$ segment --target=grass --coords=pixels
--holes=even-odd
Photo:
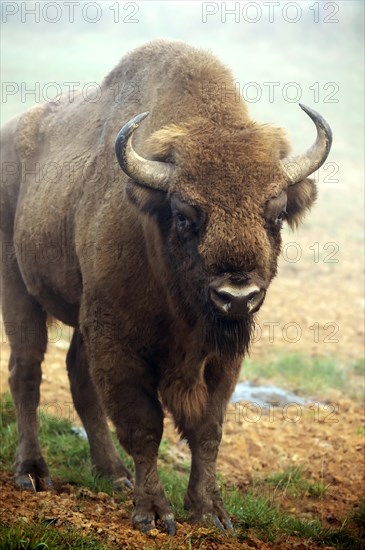
[[[321,482],[306,479],[304,469],[302,465],[294,466],[289,467],[282,472],[276,472],[271,474],[265,478],[264,483],[275,488],[275,490],[285,495],[287,494],[294,497],[299,497],[308,496],[316,498],[322,497],[328,492],[329,486]]]
[[[303,393],[314,395],[318,394],[325,395],[328,389],[336,389],[344,391],[351,391],[352,387],[349,380],[344,370],[335,358],[331,357],[323,357],[319,356],[311,357],[298,354],[288,354],[284,355],[279,355],[264,361],[253,361],[249,359],[245,360],[243,366],[243,373],[246,378],[251,380],[255,378],[270,379],[270,381],[289,389],[299,390]]]
[[[0,550],[103,550],[107,550],[108,547],[91,537],[84,536],[80,536],[76,530],[66,529],[61,530],[49,525],[45,522],[40,521],[29,524],[22,522],[17,522],[13,525],[6,523],[0,523]]]
[[[314,499],[326,495],[327,487],[322,484],[308,480],[302,467],[296,467],[277,473],[273,473],[245,494],[236,487],[230,487],[223,478],[219,478],[225,505],[235,524],[235,537],[241,542],[253,535],[265,541],[278,543],[291,537],[310,542],[331,545],[339,549],[360,548],[364,534],[361,527],[364,517],[365,504],[360,504],[355,513],[344,521],[342,528],[335,531],[323,528],[318,519],[308,520],[301,519],[278,508],[272,499],[257,495],[260,483],[275,487],[276,492],[289,495],[294,498],[301,498],[305,495]],[[40,421],[41,443],[53,477],[58,478],[62,482],[88,488],[95,492],[102,491],[112,495],[112,485],[105,479],[95,478],[92,474],[89,459],[87,441],[73,433],[71,422],[42,415]],[[61,528],[41,516],[36,516],[33,522],[0,523],[0,550],[29,550],[88,549],[103,550],[108,547],[93,538],[80,536],[76,529]],[[14,456],[17,437],[16,433],[14,409],[10,397],[6,395],[1,402],[0,435],[2,443],[0,450],[0,469],[9,470]],[[188,478],[187,473],[178,472],[174,466],[160,460],[160,475],[168,497],[176,515],[180,521],[187,517],[183,507],[183,496],[185,492]],[[192,532],[184,542],[186,548],[201,548],[208,537],[220,537],[215,531],[204,532],[204,536],[201,532]],[[151,543],[151,548],[166,550],[175,548],[174,538],[161,544],[157,541]],[[168,447],[168,442],[164,441],[162,448],[162,458]],[[130,465],[130,459],[120,450],[123,459]],[[351,531],[349,525],[356,526]]]
[[[251,492],[245,495],[236,489],[232,489],[225,501],[226,505],[235,521],[237,538],[242,541],[248,538],[252,529],[260,539],[269,542],[275,543],[276,547],[280,547],[280,542],[285,541],[290,537],[296,537],[308,544],[313,543],[321,545],[331,545],[335,548],[343,550],[352,550],[363,547],[364,542],[363,538],[364,534],[360,527],[363,517],[363,510],[357,510],[355,515],[345,519],[340,529],[332,530],[324,528],[318,519],[304,520],[279,510],[268,498],[259,497]],[[357,533],[350,526],[350,520],[355,520],[358,526]]]
[[[365,499],[363,499],[359,504],[358,506],[354,511],[350,518],[350,521],[352,521],[357,529],[358,529],[358,534],[359,538],[364,539],[365,539]]]
[[[186,511],[184,510],[183,501],[184,495],[188,482],[188,474],[176,473],[171,466],[167,468],[165,467],[159,467],[159,474],[165,490],[166,495],[171,505],[176,516],[182,519],[186,519],[187,515]]]
[[[353,373],[356,375],[360,376],[364,376],[365,374],[365,360],[364,358],[360,358],[354,362],[352,366]]]
[[[243,496],[239,490],[232,490],[226,500],[226,504],[231,513],[235,518],[239,528],[239,536],[245,538],[245,530],[254,528],[263,540],[272,541],[276,541],[286,535],[295,536],[300,536],[307,539],[317,540],[325,533],[318,520],[311,521],[303,521],[289,514],[281,512],[272,504],[268,498],[258,497],[251,492]]]

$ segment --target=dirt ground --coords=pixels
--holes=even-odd
[[[229,407],[224,429],[224,436],[217,468],[232,487],[238,487],[244,491],[251,489],[254,480],[262,479],[273,472],[281,471],[289,466],[302,465],[308,478],[329,487],[321,497],[294,497],[283,488],[263,486],[259,494],[267,497],[281,509],[303,519],[320,519],[322,525],[340,529],[346,515],[352,512],[363,495],[364,485],[364,436],[358,432],[358,428],[364,425],[363,407],[346,399],[339,399],[335,406],[317,405],[271,409],[258,419],[257,410],[248,403],[233,404]],[[151,538],[160,543],[167,542],[167,535],[156,530],[148,537],[131,529],[130,514],[132,506],[131,497],[122,504],[116,495],[113,499],[104,493],[95,494],[88,490],[56,482],[53,491],[30,494],[14,489],[10,472],[1,472],[0,476],[1,496],[4,519],[21,519],[29,522],[37,518],[56,519],[56,526],[64,528],[71,525],[78,528],[83,533],[93,535],[117,548],[144,548]],[[247,533],[247,541],[239,542],[214,534],[203,528],[194,530],[187,524],[178,524],[178,534],[174,542],[176,548],[187,549],[187,541],[192,532],[197,545],[204,541],[203,549],[212,550],[219,547],[230,549],[237,548],[317,548],[314,544],[300,545],[297,539],[281,542],[279,546],[261,541],[253,534]],[[171,421],[168,417],[165,423],[165,437],[175,443],[167,448],[164,460],[170,462],[177,470],[189,457],[187,445],[178,440]]]
[[[281,262],[279,276],[272,286],[258,318],[259,329],[253,349],[252,359],[261,359],[277,352],[300,352],[309,355],[329,355],[337,358],[350,378],[356,376],[348,366],[363,355],[363,266],[358,259],[361,255],[362,220],[345,185],[334,203],[333,191],[325,187],[321,193],[318,209],[314,209],[307,225],[297,234],[285,233],[285,254]],[[280,507],[302,518],[319,518],[324,526],[339,527],[364,494],[364,413],[363,404],[338,391],[330,390],[323,395],[313,397],[321,403],[259,411],[246,402],[230,405],[224,427],[224,435],[217,468],[230,484],[248,491],[253,481],[295,465],[302,465],[309,479],[328,485],[328,490],[319,498],[292,498],[288,492],[273,489],[269,497]],[[2,505],[6,517],[30,520],[38,515],[57,519],[57,526],[75,525],[84,533],[90,533],[121,548],[144,547],[149,539],[131,529],[129,518],[131,499],[121,506],[118,500],[101,493],[95,495],[87,490],[57,483],[51,493],[25,494],[13,488],[10,472],[2,472],[0,476]],[[42,401],[43,412],[68,418],[77,423],[69,390],[65,366],[65,355],[70,336],[69,328],[54,324],[50,330],[50,342],[43,370]],[[276,546],[258,540],[249,534],[246,542],[238,543],[233,540],[216,538],[210,542],[209,530],[194,530],[197,541],[205,540],[204,548],[271,548]],[[189,457],[185,442],[179,442],[171,421],[167,417],[164,435],[175,444],[168,446],[167,457],[176,468]],[[1,393],[7,390],[7,364],[9,352],[6,336],[3,331],[1,362]],[[184,524],[178,526],[177,544],[183,549],[192,527]],[[289,541],[280,548],[306,548],[305,542]],[[155,532],[150,535],[162,543],[167,535]],[[356,377],[355,384],[363,384],[361,377]]]

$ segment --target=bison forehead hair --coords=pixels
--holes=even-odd
[[[182,177],[176,185],[171,184],[171,189],[178,192],[188,200],[210,203],[222,203],[222,196],[232,202],[226,206],[234,209],[238,200],[249,196],[254,197],[259,201],[278,193],[287,183],[278,162],[289,154],[289,146],[284,130],[267,125],[262,125],[252,122],[225,127],[199,117],[195,117],[179,125],[173,124],[163,128],[154,133],[149,140],[149,153],[155,159],[173,163],[182,168]]]
[[[171,125],[154,133],[149,141],[149,153],[154,159],[172,163],[181,169],[179,177],[170,183],[169,194],[176,194],[184,201],[201,209],[205,223],[205,232],[200,234],[201,239],[199,250],[207,269],[215,263],[218,271],[232,270],[245,271],[249,269],[247,258],[253,255],[257,256],[256,263],[267,271],[270,267],[273,276],[276,266],[269,266],[272,254],[277,254],[278,234],[272,243],[265,230],[265,206],[268,200],[279,195],[287,186],[279,161],[287,156],[289,147],[283,130],[266,125],[260,125],[253,122],[225,128],[207,120],[197,117],[179,125]],[[266,273],[264,278],[270,278],[270,274]]]

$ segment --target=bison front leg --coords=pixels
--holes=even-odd
[[[179,423],[179,427],[188,441],[192,453],[190,478],[184,504],[186,509],[190,511],[190,522],[195,523],[202,523],[215,524],[218,528],[231,531],[233,529],[231,521],[224,507],[222,498],[216,480],[216,463],[222,435],[222,425],[227,403],[233,387],[239,367],[237,366],[231,376],[227,376],[209,395],[208,402],[203,417],[193,423],[186,419]],[[221,372],[225,372],[222,368]]]
[[[134,497],[134,508],[132,519],[134,527],[145,533],[155,527],[155,522],[157,518],[161,519],[169,535],[175,534],[176,529],[174,516],[165,496],[163,488],[157,472],[157,454],[162,432],[162,415],[155,403],[151,409],[151,403],[144,411],[149,414],[143,420],[133,420],[127,425],[121,426],[117,431],[120,441],[134,459],[136,475]],[[157,430],[157,421],[159,425],[159,430]]]
[[[157,385],[152,376],[149,367],[116,351],[114,356],[106,355],[100,360],[92,359],[91,371],[95,386],[99,388],[105,409],[115,426],[120,443],[133,458],[135,466],[134,507],[132,518],[134,527],[146,533],[155,527],[156,518],[161,519],[168,533],[173,535],[176,531],[174,516],[165,496],[163,488],[157,472],[157,457],[163,430],[163,414],[157,395]]]
[[[215,422],[210,418],[205,418],[201,425],[197,429],[185,431],[185,436],[187,437],[192,454],[190,479],[186,496],[184,502],[185,508],[191,512],[190,521],[194,523],[202,523],[215,524],[218,528],[223,529],[232,530],[232,523],[223,505],[223,501],[218,487],[216,481],[216,463],[221,436],[221,422],[217,421]]]

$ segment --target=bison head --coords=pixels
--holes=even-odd
[[[295,227],[316,198],[316,185],[307,177],[320,167],[327,157],[331,144],[331,130],[320,115],[307,107],[300,106],[314,120],[317,130],[317,142],[302,156],[288,157],[288,144],[282,129],[254,123],[230,124],[227,128],[197,116],[178,125],[170,125],[155,132],[149,140],[149,160],[138,155],[131,145],[131,135],[148,113],[139,115],[126,124],[119,133],[116,142],[116,154],[121,167],[131,179],[127,186],[127,196],[145,215],[145,232],[150,264],[157,277],[167,290],[169,305],[192,326],[204,325],[204,339],[208,347],[230,355],[240,354],[248,347],[254,313],[258,311],[264,300],[266,291],[277,270],[277,262],[281,247],[281,229],[284,222]]]

